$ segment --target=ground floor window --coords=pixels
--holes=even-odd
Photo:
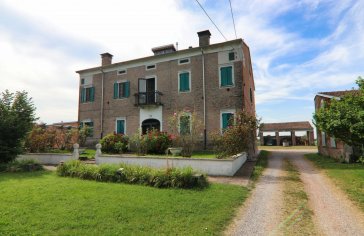
[[[326,136],[325,132],[321,132],[321,142],[322,146],[326,146]]]
[[[85,121],[81,121],[80,124],[80,128],[82,129],[84,127],[88,127],[90,131],[88,135],[88,137],[93,137],[94,124],[93,121],[89,120],[83,120]]]
[[[234,124],[234,117],[235,111],[233,110],[226,110],[221,112],[220,120],[221,120],[220,124],[221,128],[221,132],[222,132],[228,128],[230,126]]]
[[[179,121],[179,131],[181,135],[186,135],[191,133],[191,114],[184,114],[180,116]]]
[[[116,119],[116,123],[115,132],[118,134],[125,134],[126,132],[126,122],[125,118],[118,118]]]
[[[336,148],[336,141],[334,137],[330,137],[330,145],[332,148]]]

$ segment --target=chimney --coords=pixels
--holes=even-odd
[[[109,53],[104,53],[99,55],[101,55],[102,62],[101,65],[104,66],[111,65],[112,63],[112,59],[113,55]]]
[[[199,47],[202,47],[210,45],[210,38],[211,34],[209,30],[204,30],[206,31],[201,31],[197,33],[199,38]]]

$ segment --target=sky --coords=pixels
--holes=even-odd
[[[195,0],[105,0],[101,1],[91,0],[33,0],[29,1],[15,0],[0,0],[0,92],[26,90],[33,99],[39,120],[46,123],[77,120],[79,76],[74,71],[100,65],[100,53],[108,52],[114,55],[113,63],[152,55],[151,48],[162,45],[178,42],[179,50],[198,45],[198,38],[196,32],[208,29],[212,32],[211,43],[219,43],[225,40],[203,12]],[[257,115],[265,122],[311,121],[314,110],[314,96],[319,92],[351,89],[356,86],[355,81],[358,76],[364,76],[364,0],[231,0],[235,20],[237,37],[242,39],[249,45],[252,58],[256,91],[256,103]],[[220,30],[228,40],[236,39],[228,0],[199,0]]]

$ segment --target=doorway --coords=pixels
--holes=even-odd
[[[139,104],[153,104],[156,102],[155,95],[156,86],[155,83],[155,78],[147,78],[149,79],[140,78],[138,83],[139,97]]]
[[[156,119],[147,119],[142,122],[142,134],[146,134],[148,130],[156,129],[156,130],[160,131],[160,121]]]

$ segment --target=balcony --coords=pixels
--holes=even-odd
[[[135,106],[143,106],[154,105],[159,106],[157,105],[162,105],[161,100],[162,93],[158,91],[151,91],[149,92],[141,92],[134,94],[135,98]]]

